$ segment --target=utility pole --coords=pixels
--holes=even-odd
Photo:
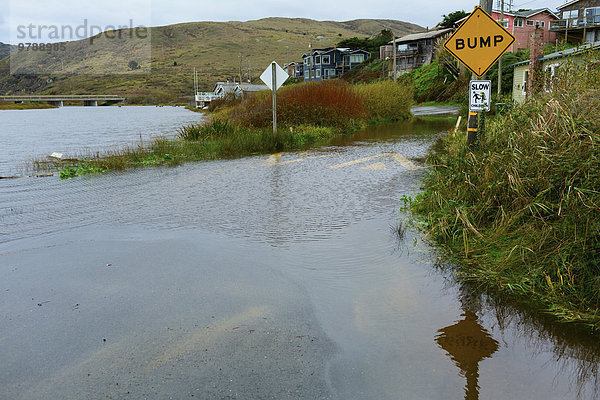
[[[241,84],[243,79],[242,74],[242,64],[243,58],[240,52],[239,57],[240,61],[239,68],[239,81]]]
[[[500,96],[502,93],[502,55],[499,59],[498,64],[498,95]],[[501,0],[501,23],[503,27],[504,25],[504,0]]]
[[[392,35],[393,41],[392,39],[393,47],[393,79],[395,83],[397,80],[397,46],[396,42],[395,35],[392,30]]]

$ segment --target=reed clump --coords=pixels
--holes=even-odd
[[[406,119],[412,117],[411,108],[414,96],[414,89],[409,86],[396,83],[390,80],[385,80],[367,84],[360,84],[356,86],[356,90],[363,99],[369,116],[372,120],[379,121],[396,121]]]
[[[488,122],[485,135],[473,149],[466,146],[464,134],[446,136],[442,150],[430,155],[431,170],[425,181],[425,190],[412,205],[413,210],[422,215],[430,236],[449,250],[459,261],[458,273],[465,279],[484,283],[497,289],[529,299],[535,299],[542,307],[563,321],[579,321],[600,329],[600,140],[600,95],[597,84],[600,80],[600,67],[597,63],[588,62],[561,67],[559,77],[547,79],[546,89],[511,111]]]

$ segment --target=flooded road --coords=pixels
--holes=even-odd
[[[415,230],[398,228],[408,217],[399,211],[405,198],[419,193],[426,152],[443,131],[453,127],[455,119],[434,118],[375,128],[310,151],[188,164],[173,168],[155,168],[61,181],[57,178],[0,181],[0,399],[175,399],[192,398],[215,399],[551,399],[596,398],[599,352],[596,338],[551,323],[454,281],[450,271]]]

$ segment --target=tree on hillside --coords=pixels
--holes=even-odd
[[[359,49],[363,49],[368,51],[372,54],[379,54],[379,47],[388,43],[392,40],[393,34],[391,30],[384,29],[378,34],[372,38],[366,38],[362,39],[357,37],[341,40],[337,45],[337,47],[346,47],[354,50]]]
[[[454,26],[457,21],[469,15],[470,14],[466,12],[463,10],[459,10],[461,11],[456,11],[442,16],[442,20],[438,25],[443,28],[450,28]]]

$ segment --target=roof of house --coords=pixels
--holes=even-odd
[[[341,48],[331,47],[333,48],[321,49],[313,49],[312,54],[320,55],[329,53],[335,50],[341,53],[346,53],[351,54],[359,52],[365,53],[370,55],[370,52],[366,50],[360,49],[355,49],[355,50],[348,48]],[[310,51],[309,53],[304,53],[301,58],[304,58],[311,55]]]
[[[565,7],[572,5],[582,0],[574,0],[572,1],[571,1],[559,6],[557,6],[557,9],[560,10]]]
[[[450,32],[454,30],[451,28],[443,28],[445,29],[435,30],[425,32],[410,34],[397,39],[396,38],[395,43],[403,43],[412,41],[419,40],[427,39],[437,37]],[[389,44],[392,44],[394,41],[390,41]]]
[[[269,88],[267,85],[263,84],[239,83],[241,84],[238,84],[240,88],[243,92],[256,92],[265,90],[269,90]]]
[[[559,19],[558,15],[548,8],[542,8],[536,9],[514,12],[515,11],[505,11],[504,14],[519,18],[528,18],[543,12],[546,11],[556,18]],[[459,24],[465,21],[469,17],[467,16],[455,22]],[[500,13],[500,10],[493,10],[493,13]]]
[[[507,14],[511,14],[516,17],[523,18],[528,18],[530,17],[546,11],[556,18],[558,19],[558,17],[554,12],[547,8],[538,8],[540,9],[535,9],[523,11],[514,12],[510,13],[504,13]]]
[[[576,47],[557,52],[542,56],[539,60],[544,61],[552,59],[561,58],[581,53],[585,52],[591,49],[600,49],[600,41],[592,43],[586,43],[583,45]],[[510,66],[516,66],[529,64],[530,60],[526,60],[518,63],[513,64]]]

